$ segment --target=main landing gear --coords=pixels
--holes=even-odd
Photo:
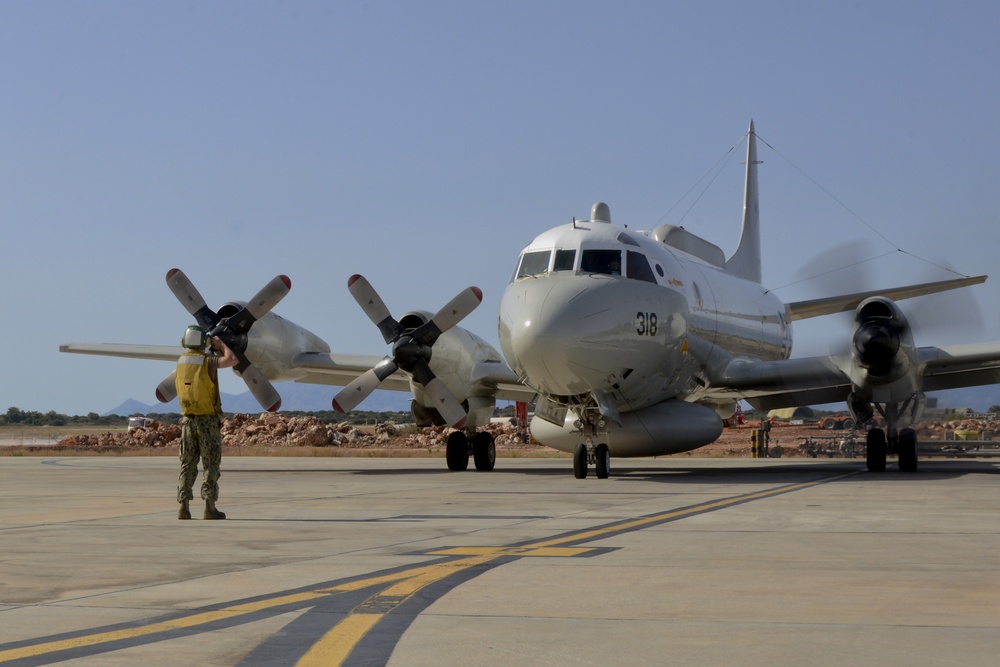
[[[448,435],[446,447],[446,458],[449,471],[465,471],[468,467],[470,454],[473,458],[476,470],[481,471],[490,471],[494,469],[496,455],[494,439],[490,433],[483,431],[477,432],[470,439],[465,431],[453,431]]]
[[[922,394],[916,393],[903,402],[886,404],[874,403],[867,410],[870,418],[872,408],[878,411],[886,421],[886,429],[874,428],[868,431],[866,461],[868,472],[884,472],[886,468],[887,455],[897,455],[900,472],[916,472],[918,465],[916,432],[911,428],[896,429],[899,423],[911,424],[916,422],[922,412],[925,400]]]
[[[894,437],[892,428],[888,437],[882,428],[874,428],[867,433],[867,451],[866,460],[868,472],[885,472],[888,454],[895,454],[898,458],[899,469],[903,472],[916,472],[918,465],[916,445],[917,441],[915,430],[908,428],[901,429]]]
[[[574,476],[578,479],[583,479],[587,477],[589,464],[594,464],[596,476],[600,479],[605,479],[609,477],[610,469],[610,454],[608,446],[603,443],[594,446],[592,442],[578,444],[575,450],[573,457]]]

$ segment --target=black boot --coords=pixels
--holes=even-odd
[[[214,501],[206,500],[206,506],[203,518],[207,520],[220,520],[226,518],[226,514],[216,508]]]

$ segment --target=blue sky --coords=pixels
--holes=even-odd
[[[496,344],[497,306],[519,250],[543,230],[589,214],[592,202],[607,201],[615,222],[646,230],[663,221],[683,225],[731,252],[738,240],[743,178],[740,154],[695,187],[740,139],[752,117],[765,144],[759,148],[765,279],[787,301],[837,289],[829,280],[800,282],[818,252],[857,238],[852,257],[890,255],[863,267],[875,287],[952,277],[927,262],[948,264],[961,274],[991,273],[1000,255],[998,224],[1000,4],[985,2],[503,2],[7,2],[0,3],[0,170],[3,369],[0,407],[82,414],[106,411],[130,396],[148,402],[170,364],[59,354],[58,344],[72,341],[174,344],[190,319],[164,285],[164,274],[174,265],[186,270],[211,305],[249,297],[278,272],[290,275],[294,288],[275,311],[325,338],[339,352],[383,354],[386,346],[345,289],[348,275],[364,273],[397,315],[414,308],[436,309],[468,284],[483,288],[485,301],[464,324]],[[920,317],[952,324],[927,333],[918,344],[1000,338],[999,274],[986,284],[924,310]],[[836,329],[822,323],[796,329],[796,354],[825,352]],[[242,392],[238,379],[225,378],[223,391]]]

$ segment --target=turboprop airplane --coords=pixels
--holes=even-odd
[[[598,478],[609,477],[611,457],[657,456],[689,451],[715,441],[742,399],[760,410],[844,401],[858,424],[880,413],[887,426],[867,431],[867,468],[883,472],[892,453],[904,472],[917,469],[916,434],[910,426],[920,418],[928,391],[1000,382],[1000,342],[942,347],[916,347],[910,325],[895,301],[983,283],[986,275],[783,304],[762,282],[755,130],[751,121],[748,136],[742,235],[736,250],[728,259],[719,247],[679,227],[664,224],[646,232],[615,226],[606,203],[594,204],[589,220],[574,220],[538,235],[522,252],[501,300],[498,326],[503,358],[484,340],[456,325],[480,303],[482,292],[472,286],[435,314],[415,310],[396,320],[368,281],[359,275],[350,276],[348,289],[393,350],[384,358],[335,354],[317,337],[269,312],[274,295],[255,308],[234,301],[219,309],[216,326],[247,310],[256,318],[247,328],[237,322],[227,340],[249,363],[250,378],[347,385],[332,400],[335,410],[350,411],[377,387],[412,391],[412,412],[418,424],[447,423],[456,426],[447,439],[447,464],[452,471],[466,469],[471,455],[478,470],[491,470],[496,462],[493,438],[479,428],[490,419],[497,399],[535,401],[532,436],[541,443],[573,454],[574,476],[585,479],[592,465]],[[791,359],[793,320],[854,311],[848,352]],[[68,352],[176,360],[180,347],[71,344],[60,347]],[[194,316],[203,300],[183,298],[192,288],[174,291]],[[258,399],[266,409],[270,393],[262,390]]]

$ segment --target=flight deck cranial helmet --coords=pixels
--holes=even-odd
[[[203,349],[207,342],[207,334],[204,328],[193,325],[187,327],[181,340],[181,344],[186,348],[191,349]]]

